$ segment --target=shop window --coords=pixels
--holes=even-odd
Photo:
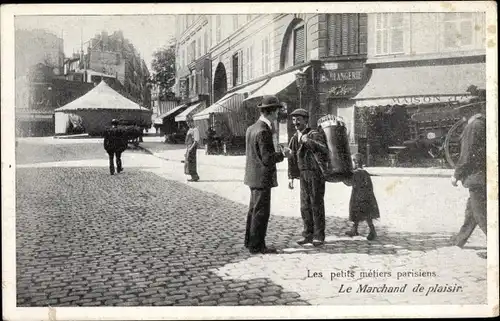
[[[331,56],[366,54],[367,22],[367,14],[356,14],[350,13],[348,14],[328,14],[327,18],[328,34],[328,55]]]
[[[293,33],[294,45],[294,65],[297,64],[303,63],[305,60],[305,31],[303,24],[302,26],[296,28]]]
[[[443,41],[445,49],[454,49],[458,48],[469,47],[473,45],[474,31],[474,20],[473,13],[443,13]]]
[[[404,17],[402,13],[382,13],[376,15],[376,55],[404,53]]]
[[[233,55],[232,59],[232,63],[233,85],[234,86],[238,85],[242,83],[243,70],[242,51],[238,51],[237,53]]]

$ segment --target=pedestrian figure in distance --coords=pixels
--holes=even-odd
[[[277,253],[276,249],[271,247],[267,247],[265,241],[270,214],[271,188],[278,186],[276,163],[284,161],[282,160],[290,155],[290,150],[286,147],[277,152],[273,142],[273,124],[277,119],[279,110],[281,105],[276,97],[272,96],[264,96],[261,103],[257,106],[260,110],[260,118],[246,130],[246,162],[244,184],[249,186],[251,192],[244,245],[252,254],[256,254],[260,253],[265,254]]]
[[[366,221],[370,230],[366,240],[372,240],[376,238],[377,234],[372,220],[380,218],[379,210],[376,198],[374,194],[372,181],[368,172],[363,169],[362,154],[357,153],[352,156],[353,164],[353,174],[351,178],[344,181],[345,185],[352,186],[351,196],[349,206],[349,220],[353,222],[352,230],[347,232],[346,235],[351,237],[359,235],[358,230],[359,222]]]
[[[452,186],[457,186],[460,180],[463,186],[469,189],[469,196],[465,211],[465,220],[459,232],[452,240],[455,245],[462,248],[464,246],[477,225],[478,225],[485,234],[487,234],[486,168],[486,129],[485,106],[482,105],[481,112],[470,117],[464,130],[461,137],[461,145],[460,156],[456,166],[454,174],[451,179]]]
[[[116,169],[118,173],[122,172],[123,170],[121,158],[121,154],[125,151],[128,145],[127,136],[127,132],[118,126],[118,120],[114,119],[111,122],[111,128],[106,129],[104,133],[104,148],[108,154],[109,158],[109,166],[110,174],[114,175],[115,172],[114,159],[116,156]]]
[[[305,109],[296,109],[291,114],[292,118],[292,122],[296,130],[290,141],[289,146],[291,150],[291,154],[288,160],[289,165],[288,170],[289,184],[289,188],[293,190],[293,179],[300,179],[300,209],[304,227],[302,235],[304,238],[296,243],[300,245],[311,243],[315,246],[320,246],[324,244],[325,234],[325,209],[324,205],[325,185],[325,180],[322,172],[316,159],[315,154],[322,160],[328,157],[328,149],[324,133],[312,129],[308,126],[309,114]]]
[[[186,122],[188,123],[189,129],[186,134],[185,145],[186,143],[186,149],[184,166],[184,170],[186,175],[190,175],[192,177],[188,181],[192,182],[196,182],[199,180],[199,176],[197,172],[197,149],[200,141],[200,137],[199,130],[195,127],[194,122],[192,118],[188,118]]]

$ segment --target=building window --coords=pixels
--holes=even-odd
[[[304,27],[303,25],[301,26],[296,28],[294,31],[293,40],[294,38],[294,65],[297,64],[303,63],[305,60],[305,40]]]
[[[245,64],[246,68],[246,79],[249,80],[250,80],[254,78],[254,74],[253,69],[254,69],[253,62],[253,43],[251,46],[247,48],[246,56],[247,58],[247,63]]]
[[[218,15],[216,17],[216,43],[219,43],[221,40],[222,34],[222,30],[221,17],[222,16]]]
[[[327,18],[328,32],[328,55],[331,56],[349,55],[360,54],[366,54],[366,40],[367,36],[366,32],[367,16],[366,14],[328,14]]]
[[[233,55],[232,60],[232,67],[233,83],[233,87],[242,83],[243,70],[242,51],[239,51]]]
[[[473,13],[467,13],[464,12],[460,13],[443,13],[443,36],[444,48],[449,49],[453,49],[471,46],[473,45],[474,26]]]
[[[404,52],[404,17],[402,13],[382,13],[376,15],[376,54],[380,55],[387,54],[395,54]]]
[[[261,71],[262,69],[262,74],[266,74],[270,72],[271,71],[270,64],[271,66],[270,59],[270,38],[271,37],[267,36],[262,40],[262,58],[261,63],[262,61]]]

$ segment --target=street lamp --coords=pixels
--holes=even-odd
[[[296,84],[299,91],[299,108],[302,108],[302,93],[304,90],[306,86],[306,74],[302,72],[299,72],[295,74],[296,78]]]

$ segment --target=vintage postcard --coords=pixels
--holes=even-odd
[[[497,5],[491,1],[447,2],[243,3],[6,5],[1,7],[2,249],[2,281],[4,320],[277,319],[416,317],[498,317],[498,150]]]

